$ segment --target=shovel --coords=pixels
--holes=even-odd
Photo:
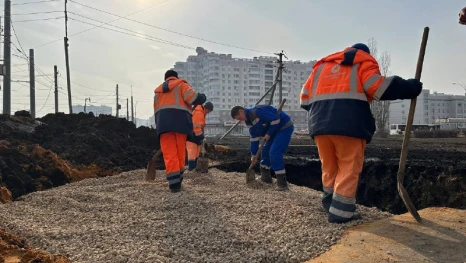
[[[201,151],[202,157],[199,157],[198,162],[197,160],[196,171],[197,171],[201,173],[208,173],[208,169],[209,161],[206,157],[205,159],[205,140],[203,140],[202,145]]]
[[[402,184],[404,180],[406,164],[408,152],[408,147],[410,139],[415,110],[417,99],[415,98],[411,100],[411,102],[405,132],[402,148],[399,165],[399,169],[397,175],[397,185],[398,191],[408,210],[419,224],[422,220],[417,210],[411,200],[406,190]],[[415,76],[415,79],[420,80],[422,71],[425,54],[429,31],[429,27],[425,27],[423,35],[419,54]]]
[[[147,181],[151,181],[155,180],[156,174],[156,163],[158,158],[162,153],[161,149],[159,149],[154,155],[152,159],[149,162],[147,167],[147,171],[145,179]]]
[[[260,154],[262,150],[265,143],[264,139],[262,139],[259,146],[257,153],[255,155],[255,161],[252,162],[246,172],[246,183],[248,184],[255,180],[255,174],[254,167],[256,164],[258,160]],[[277,114],[281,114],[280,113],[286,101],[286,99],[283,99],[279,106],[277,110]]]

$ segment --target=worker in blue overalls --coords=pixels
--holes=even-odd
[[[277,178],[278,191],[284,191],[288,190],[284,160],[284,154],[288,147],[294,130],[293,120],[284,112],[277,114],[277,108],[265,105],[258,105],[247,108],[240,106],[236,106],[231,109],[231,117],[239,121],[244,121],[249,128],[250,138],[251,161],[255,163],[255,156],[259,147],[260,138],[263,137],[266,142],[261,153],[262,159],[260,163],[261,176],[261,180],[266,183],[272,183],[272,178],[269,169],[273,170]]]

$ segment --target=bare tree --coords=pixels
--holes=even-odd
[[[389,119],[389,111],[390,101],[373,101],[371,105],[372,114],[374,116],[378,133],[381,137],[385,137],[388,135],[388,131],[387,127]],[[378,55],[377,42],[374,38],[368,39],[368,46],[371,52],[371,55],[379,62],[380,71],[383,76],[389,76],[391,72],[390,73],[391,59],[390,54],[386,51],[379,56]]]

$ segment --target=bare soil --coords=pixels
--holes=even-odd
[[[71,261],[66,258],[62,256],[50,254],[42,250],[33,248],[28,245],[25,241],[17,237],[6,232],[4,229],[0,228],[0,263],[71,263]]]
[[[419,211],[424,223],[419,224],[408,214],[400,215],[357,226],[344,233],[342,239],[327,252],[307,263],[351,263],[408,262],[446,262],[462,263],[466,262],[466,211],[446,208],[429,208]]]

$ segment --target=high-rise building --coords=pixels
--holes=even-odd
[[[417,99],[415,114],[413,124],[424,125],[434,125],[438,119],[457,118],[466,118],[466,96],[460,95],[446,95],[448,94],[434,92],[432,93],[428,90],[424,90]],[[394,101],[390,103],[389,118],[389,124],[404,124],[406,123],[410,106],[410,100],[400,100],[398,101]],[[456,128],[456,124],[442,124],[440,128],[449,129]],[[464,124],[459,124],[458,127],[462,128]]]
[[[249,59],[233,58],[231,54],[217,54],[198,47],[196,51],[197,55],[188,57],[186,62],[177,62],[174,67],[180,77],[186,80],[197,90],[205,94],[214,105],[214,111],[207,118],[206,134],[222,134],[231,127],[232,121],[230,110],[234,105],[250,106],[256,103],[274,83],[278,68],[278,59],[274,57],[256,57]],[[312,67],[317,61],[306,62],[294,61],[284,61],[282,98],[287,100],[283,110],[293,118],[296,129],[307,129],[307,113],[299,107],[299,97],[302,87],[312,71]],[[277,87],[272,105],[277,106],[279,102],[279,92]],[[239,126],[235,133],[243,134],[247,131]],[[268,103],[268,97],[261,102],[261,104]]]

